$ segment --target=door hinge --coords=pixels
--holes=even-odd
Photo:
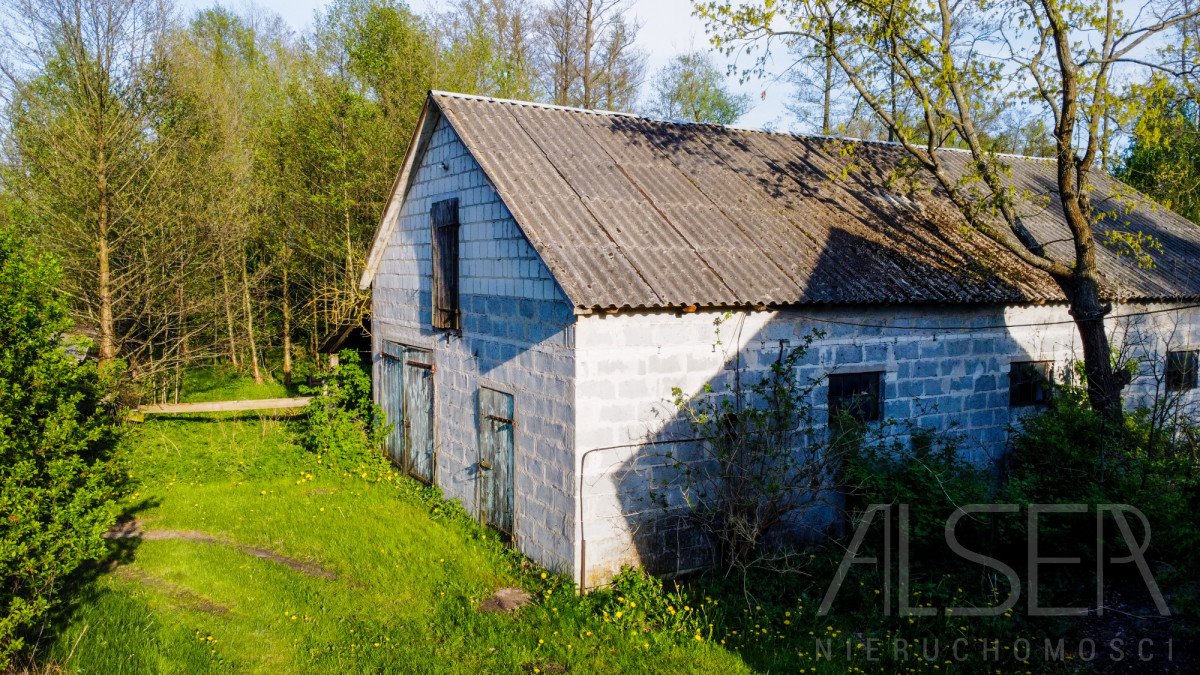
[[[428,370],[431,372],[436,373],[437,371],[435,364],[429,364],[413,360],[409,360],[405,362],[407,365]]]

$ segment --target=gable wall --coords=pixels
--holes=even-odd
[[[477,514],[476,486],[478,451],[476,418],[479,386],[489,386],[515,395],[515,536],[518,547],[539,563],[552,568],[568,569],[573,561],[574,493],[572,487],[573,423],[573,309],[483,173],[444,118],[436,124],[424,156],[418,159],[409,191],[375,277],[372,289],[376,399],[387,410],[395,402],[379,401],[378,372],[383,340],[434,351],[436,480],[448,498],[460,500],[471,514]],[[460,282],[462,313],[461,335],[431,329],[431,203],[453,197],[460,199]]]
[[[723,313],[635,313],[579,318],[576,357],[576,445],[582,468],[582,535],[586,540],[586,581],[589,586],[607,581],[624,564],[638,564],[662,571],[687,570],[703,554],[661,507],[648,499],[653,484],[672,473],[666,451],[686,451],[683,444],[647,445],[694,437],[694,431],[680,424],[669,401],[673,386],[693,395],[709,382],[719,391],[733,376],[732,366],[740,360],[744,381],[753,381],[779,357],[781,339],[795,346],[816,328],[826,333],[812,344],[798,371],[803,382],[832,373],[884,371],[883,416],[893,422],[892,432],[906,441],[906,424],[961,435],[960,451],[980,465],[996,461],[1005,450],[1012,425],[1033,408],[1010,408],[1008,384],[1010,362],[1054,360],[1056,379],[1062,381],[1072,361],[1082,358],[1075,328],[1063,305],[1000,308],[811,308],[793,311],[735,313],[722,324],[719,347],[713,324]],[[1149,367],[1156,363],[1160,376],[1168,338],[1171,349],[1200,348],[1200,311],[1195,308],[1110,322],[1118,338],[1126,334],[1148,363],[1127,392],[1130,406],[1147,401],[1158,385]],[[817,425],[825,424],[828,388],[821,384],[811,393]],[[1116,308],[1115,316],[1164,307],[1129,305]],[[848,325],[919,326],[909,330]],[[1195,391],[1187,398],[1197,404]]]

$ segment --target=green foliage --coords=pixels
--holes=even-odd
[[[66,305],[55,293],[59,272],[54,264],[33,254],[15,235],[0,228],[0,669],[22,647],[26,631],[57,604],[69,576],[86,561],[100,557],[106,550],[102,535],[113,522],[122,474],[114,455],[117,440],[111,382],[119,374],[112,368],[100,373],[93,362],[80,362],[67,348],[70,321]]]
[[[643,631],[663,631],[703,639],[712,638],[712,633],[708,613],[711,608],[703,603],[696,603],[684,588],[672,582],[666,582],[640,569],[625,567],[613,578],[610,587],[597,591],[594,598],[598,603],[598,609],[605,622]]]
[[[705,52],[692,52],[677,56],[656,75],[654,83],[654,95],[647,112],[652,115],[665,119],[683,119],[691,122],[723,125],[732,124],[750,109],[749,97],[731,93],[724,84],[724,74],[714,66],[711,58]]]
[[[318,395],[306,409],[300,437],[303,446],[331,465],[355,470],[365,465],[377,466],[382,461],[378,451],[387,433],[383,411],[373,402],[370,377],[360,365],[358,353],[353,350],[345,350],[339,356],[339,365],[335,367],[324,388],[305,392]]]
[[[857,523],[868,506],[875,504],[905,504],[909,510],[910,541],[914,549],[928,551],[944,544],[944,530],[947,516],[961,505],[983,503],[991,500],[994,482],[988,472],[973,465],[963,459],[955,439],[925,430],[919,430],[912,436],[910,444],[888,443],[867,444],[847,456],[844,483],[852,491],[848,496],[847,509],[851,522]]]
[[[1004,498],[1019,503],[1131,504],[1146,514],[1153,528],[1166,536],[1155,537],[1155,555],[1188,569],[1195,566],[1194,553],[1200,545],[1200,527],[1194,516],[1200,506],[1200,457],[1195,428],[1185,423],[1162,429],[1151,424],[1149,411],[1141,410],[1125,417],[1119,425],[1108,421],[1086,405],[1085,393],[1073,388],[1063,388],[1049,411],[1029,420],[1014,444]],[[1060,532],[1063,538],[1072,538],[1083,548],[1091,547],[1095,529],[1089,524],[1082,524],[1077,532]]]
[[[1200,223],[1200,108],[1192,94],[1163,75],[1154,75],[1148,83],[1131,87],[1130,97],[1136,117],[1131,141],[1114,173],[1120,179],[1164,205],[1194,222]]]

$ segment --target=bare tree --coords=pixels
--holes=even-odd
[[[551,99],[556,104],[592,108],[601,107],[614,110],[630,110],[635,103],[644,73],[644,56],[634,46],[640,26],[626,17],[628,10],[627,0],[552,0],[544,9],[536,30],[543,43],[542,63]]]
[[[160,166],[162,146],[147,134],[153,112],[141,96],[166,19],[163,6],[155,0],[7,0],[3,5],[3,65],[11,128],[6,149],[10,166],[21,166],[20,179],[7,181],[11,190],[38,215],[45,229],[39,235],[45,237],[68,267],[69,292],[78,312],[94,322],[102,363],[117,357],[122,339],[119,323],[132,324],[122,306],[135,292],[145,261],[129,248],[146,222],[136,217]]]

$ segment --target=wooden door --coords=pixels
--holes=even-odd
[[[403,413],[404,455],[402,465],[407,472],[421,480],[432,483],[434,475],[434,391],[432,354],[424,349],[405,349],[403,368]]]
[[[478,492],[479,516],[481,522],[511,536],[513,531],[514,519],[514,401],[512,395],[482,387],[479,396],[479,437]]]
[[[379,384],[380,406],[385,414],[386,422],[391,428],[385,442],[385,451],[394,463],[403,466],[405,454],[405,433],[404,416],[403,373],[404,347],[384,341],[382,351],[382,358],[380,362]]]

